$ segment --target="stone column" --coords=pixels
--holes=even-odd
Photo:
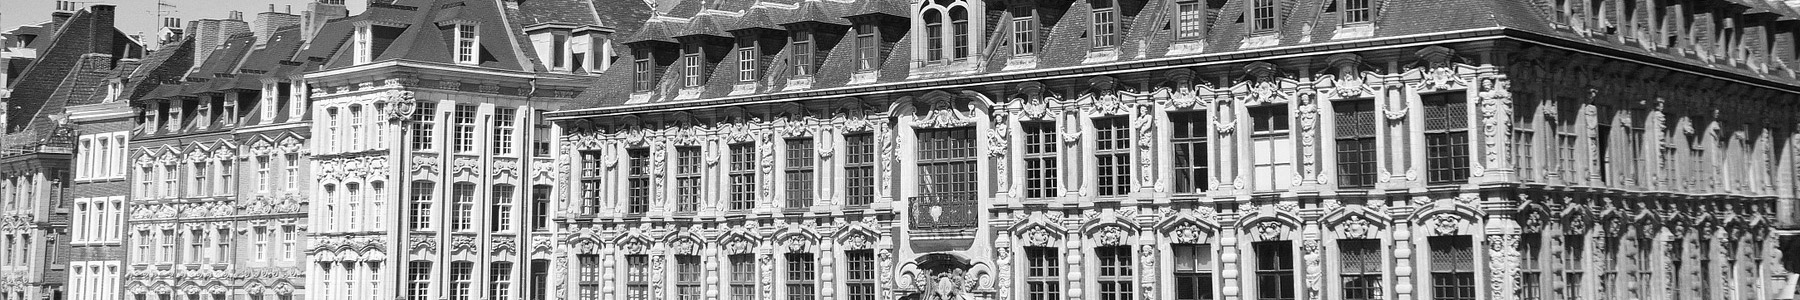
[[[1411,300],[1414,294],[1414,249],[1410,224],[1403,219],[1399,219],[1393,226],[1392,235],[1394,242],[1393,250],[1395,282],[1394,287],[1395,300]]]
[[[836,274],[834,266],[836,256],[834,242],[828,239],[822,238],[816,242],[818,242],[817,250],[815,254],[818,264],[816,272],[819,286],[817,297],[822,300],[834,300],[836,293]],[[831,236],[827,232],[825,236]]]
[[[1234,226],[1228,226],[1221,229],[1221,234],[1219,239],[1220,253],[1218,265],[1220,273],[1221,294],[1224,300],[1236,300],[1241,299],[1240,258],[1238,251],[1238,229]]]
[[[1086,251],[1083,251],[1082,234],[1077,231],[1071,231],[1066,234],[1065,251],[1065,277],[1067,287],[1064,298],[1071,300],[1079,300],[1085,297],[1085,290],[1082,283],[1086,281],[1083,263]]]
[[[705,292],[703,297],[708,300],[718,300],[721,293],[722,274],[719,261],[720,255],[718,244],[713,247],[707,247],[700,250],[700,255],[703,260]]]

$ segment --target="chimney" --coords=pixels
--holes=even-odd
[[[272,3],[268,12],[257,13],[256,19],[251,23],[251,29],[256,37],[256,45],[260,46],[266,43],[275,31],[283,27],[295,25],[299,24],[301,20],[300,16],[284,13],[276,12]]]
[[[92,15],[90,19],[90,40],[92,53],[98,53],[109,54],[113,56],[115,60],[124,56],[121,48],[117,51],[114,49],[116,41],[114,37],[116,30],[114,26],[115,20],[115,6],[108,4],[97,4],[89,7],[89,10]]]
[[[52,31],[59,30],[64,23],[72,17],[73,13],[66,11],[56,11],[51,14],[51,26],[47,28]]]
[[[348,11],[342,0],[316,0],[308,4],[308,10],[304,13],[302,28],[303,39],[310,40],[327,21],[348,16]]]

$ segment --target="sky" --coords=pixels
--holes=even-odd
[[[229,11],[241,11],[245,22],[253,21],[257,13],[269,11],[269,5],[274,3],[276,12],[285,12],[287,6],[291,5],[293,14],[299,15],[313,0],[160,0],[173,7],[164,6],[164,15],[180,18],[184,22],[202,19],[223,19],[229,17]],[[109,0],[105,1],[75,1],[80,8],[95,4],[116,4],[116,27],[127,34],[137,34],[141,32],[148,37],[154,37],[161,24],[160,18],[155,17],[159,0]],[[18,26],[48,21],[56,6],[56,0],[0,0],[0,30],[8,30]],[[345,0],[351,15],[361,12],[367,5],[367,0]]]

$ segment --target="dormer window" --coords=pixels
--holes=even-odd
[[[1038,34],[1038,28],[1033,8],[1027,7],[1013,8],[1012,23],[1013,52],[1017,55],[1027,55],[1034,54],[1037,47],[1036,43]]]
[[[793,32],[791,49],[793,50],[791,59],[793,63],[793,76],[810,76],[813,63],[813,55],[812,34],[810,30],[799,30]]]
[[[700,45],[692,44],[684,45],[682,60],[684,82],[684,86],[689,87],[696,87],[702,85],[704,72],[702,66],[703,62],[701,54],[702,51]]]
[[[652,76],[652,68],[655,66],[651,57],[651,51],[645,50],[634,50],[635,61],[634,62],[634,90],[640,92],[652,90],[654,82]]]
[[[1343,17],[1344,23],[1348,24],[1363,23],[1371,21],[1371,0],[1343,0],[1345,9]]]
[[[753,82],[757,80],[758,76],[758,62],[760,58],[754,37],[739,37],[737,51],[738,81],[743,82]]]
[[[1094,0],[1090,2],[1093,7],[1093,31],[1091,36],[1093,47],[1099,48],[1104,47],[1111,47],[1117,44],[1116,12],[1113,0]],[[1268,0],[1254,0],[1257,1],[1270,1]]]
[[[1199,0],[1191,0],[1185,1],[1177,2],[1178,13],[1177,26],[1177,38],[1183,40],[1201,39],[1204,35],[1205,15],[1204,7]],[[1359,1],[1357,0],[1346,0],[1349,1]]]
[[[365,64],[370,62],[374,55],[373,50],[373,37],[371,25],[364,24],[356,27],[353,39],[354,39],[353,60],[354,64]]]
[[[943,34],[942,28],[943,24],[942,16],[935,10],[927,10],[924,17],[925,29],[927,33],[927,54],[928,61],[938,61],[944,58],[943,52],[944,42],[942,38]]]
[[[1252,0],[1251,18],[1253,27],[1252,29],[1253,33],[1265,33],[1274,31],[1276,28],[1276,23],[1275,8],[1276,0]]]
[[[969,43],[968,34],[969,36],[969,22],[968,13],[966,7],[958,6],[950,9],[950,17],[954,31],[952,36],[954,48],[954,59],[962,59],[970,56]]]
[[[456,48],[456,62],[460,64],[474,64],[478,63],[479,55],[479,37],[476,26],[471,24],[455,24]]]
[[[117,101],[121,95],[122,91],[122,81],[119,79],[111,79],[108,83],[106,98],[102,101],[108,103]]]
[[[551,66],[551,70],[560,70],[565,71],[570,70],[569,59],[567,56],[569,47],[569,38],[567,32],[554,32],[549,35],[551,40],[549,43]]]
[[[860,24],[856,26],[855,35],[856,58],[858,63],[858,70],[865,71],[872,70],[878,67],[879,61],[878,62],[880,40],[877,27],[873,24]]]

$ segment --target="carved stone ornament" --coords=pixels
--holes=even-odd
[[[865,233],[852,233],[845,237],[841,243],[844,250],[863,250],[870,249],[872,246],[871,238]]]
[[[737,237],[724,244],[727,254],[746,254],[754,251],[755,245],[753,241],[746,237]]]
[[[1258,237],[1265,241],[1276,240],[1282,237],[1282,234],[1286,232],[1287,228],[1279,222],[1271,221],[1264,221],[1257,224],[1255,229]]]
[[[1366,218],[1362,216],[1351,216],[1337,225],[1339,232],[1340,238],[1361,239],[1367,239],[1374,238],[1375,226]]]
[[[403,90],[388,90],[386,101],[389,103],[388,115],[390,120],[408,120],[415,112],[417,105],[414,92]]]
[[[1364,83],[1364,79],[1361,73],[1361,58],[1355,54],[1345,53],[1331,56],[1327,59],[1336,71],[1332,79],[1333,88],[1331,94],[1341,98],[1355,98],[1373,92]]]
[[[648,249],[648,245],[644,240],[632,239],[621,244],[621,250],[626,254],[643,254]]]
[[[1020,234],[1025,246],[1036,247],[1052,247],[1051,242],[1052,244],[1054,238],[1051,232],[1045,228],[1038,225],[1026,230]]]
[[[700,246],[694,240],[686,238],[681,238],[669,243],[670,251],[675,254],[680,255],[698,255]]]
[[[1125,231],[1123,227],[1117,226],[1109,226],[1102,229],[1095,234],[1095,238],[1097,243],[1102,246],[1120,246],[1126,244],[1126,238],[1130,234]]]
[[[785,244],[788,253],[804,253],[810,251],[812,243],[811,239],[803,237],[794,237],[788,239]]]
[[[1173,243],[1196,244],[1205,243],[1207,236],[1196,224],[1188,223],[1176,227],[1170,231],[1169,235]]]
[[[974,116],[970,113],[966,113],[954,106],[953,101],[956,98],[949,96],[943,96],[928,100],[928,109],[923,117],[916,120],[914,126],[926,128],[947,128],[968,126],[974,123]]]
[[[1463,218],[1452,214],[1445,213],[1434,215],[1431,219],[1429,223],[1436,234],[1441,235],[1454,235],[1460,230],[1461,226],[1465,221]]]

